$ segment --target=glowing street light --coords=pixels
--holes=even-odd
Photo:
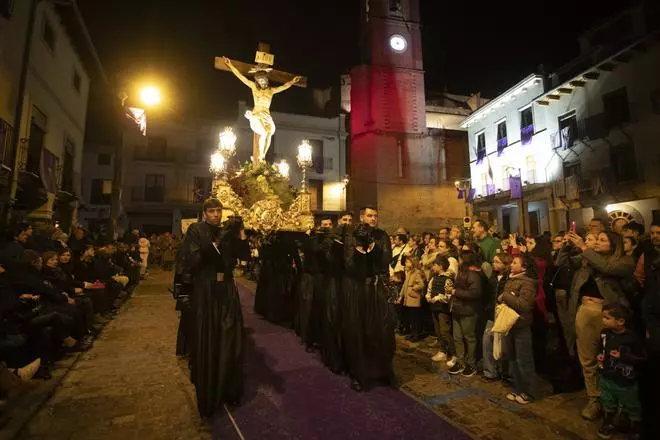
[[[226,160],[220,151],[221,150],[216,150],[211,156],[210,171],[215,177],[219,177],[224,173],[226,166]]]
[[[313,155],[313,149],[308,140],[306,138],[298,147],[297,162],[302,171],[302,192],[306,192],[307,187],[306,184],[306,169],[312,166],[313,162],[312,153]]]
[[[236,151],[236,146],[235,146],[237,138],[232,129],[232,127],[226,127],[223,132],[219,133],[219,148],[222,153],[225,157],[231,157],[235,155]]]
[[[150,106],[155,106],[161,103],[161,94],[159,89],[153,86],[146,86],[140,90],[140,98],[143,103],[147,106],[152,107]]]
[[[282,160],[275,164],[278,170],[279,174],[286,178],[288,178],[289,177],[290,167],[286,160],[282,158]]]

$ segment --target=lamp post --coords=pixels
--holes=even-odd
[[[286,178],[290,177],[289,176],[290,167],[286,160],[284,159],[283,159],[278,162],[275,165],[277,168],[280,175]]]
[[[306,193],[307,189],[306,174],[306,169],[310,167],[313,163],[312,155],[313,149],[308,140],[306,139],[298,146],[297,163],[301,169],[302,173],[302,182],[301,191]]]
[[[465,217],[470,217],[469,210],[469,205],[468,198],[470,194],[471,188],[471,178],[462,178],[464,179],[459,179],[454,182],[456,189],[463,192],[464,197]]]

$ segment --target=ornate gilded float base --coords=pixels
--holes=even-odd
[[[214,179],[212,189],[213,195],[221,201],[224,210],[223,217],[231,215],[237,215],[242,217],[246,228],[266,233],[278,230],[300,231],[306,232],[314,227],[314,218],[311,212],[311,194],[307,192],[300,192],[285,212],[282,208],[282,203],[278,196],[269,188],[264,191],[266,198],[255,202],[249,209],[245,207],[242,200],[234,191],[228,182],[223,179]],[[268,186],[268,182],[264,179],[257,178],[260,187]]]

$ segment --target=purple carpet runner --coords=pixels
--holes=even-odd
[[[234,419],[246,440],[281,440],[370,439],[461,440],[471,438],[400,391],[385,387],[379,387],[365,393],[356,393],[349,388],[350,383],[348,377],[335,375],[325,368],[316,355],[307,353],[292,331],[264,321],[253,310],[254,294],[247,287],[239,286],[246,328],[246,392],[241,406],[231,411]],[[226,415],[220,415],[214,422],[214,438],[231,439],[239,438]]]

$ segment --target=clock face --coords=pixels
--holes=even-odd
[[[407,47],[408,44],[406,39],[402,36],[397,34],[391,36],[389,40],[389,44],[392,50],[398,53],[402,53],[406,51]]]

